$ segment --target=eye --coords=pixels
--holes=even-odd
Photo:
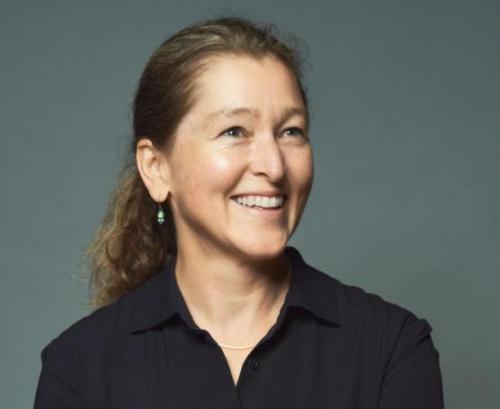
[[[301,128],[295,127],[291,127],[286,130],[287,132],[290,131],[295,131],[295,133],[296,135],[298,131],[299,136],[305,137],[305,133],[304,132]]]
[[[240,135],[243,130],[243,128],[238,126],[234,126],[225,130],[221,135],[227,135],[236,137]],[[291,133],[297,135],[300,137],[306,138],[305,133],[301,128],[297,127],[292,127],[287,129],[286,128],[286,132],[293,132]]]
[[[241,127],[235,126],[236,127],[232,127],[225,130],[221,135],[230,135],[229,132],[230,132],[236,131],[236,133],[241,132],[242,128]]]

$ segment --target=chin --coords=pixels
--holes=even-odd
[[[287,243],[286,241],[275,241],[274,243],[270,243],[270,240],[263,240],[239,246],[241,252],[245,254],[248,258],[253,259],[262,260],[273,259],[280,256],[283,253]]]

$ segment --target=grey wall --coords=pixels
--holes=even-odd
[[[144,1],[70,2],[3,1],[0,6],[1,69],[0,84],[0,245],[1,299],[0,326],[0,408],[31,408],[39,372],[41,348],[70,324],[88,313],[84,308],[86,285],[75,280],[77,261],[102,216],[130,133],[129,107],[136,82],[150,53],[167,35],[196,20],[221,11],[240,11],[243,16],[274,22],[284,31],[296,32],[309,46],[311,63],[306,76],[313,114],[312,136],[316,171],[315,183],[302,223],[292,240],[310,263],[341,280],[378,294],[409,309],[430,322],[443,373],[447,408],[493,408],[500,400],[499,252],[500,56],[499,1],[321,1],[304,6],[302,1],[228,2]]]

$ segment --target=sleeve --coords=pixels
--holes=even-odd
[[[439,363],[439,353],[435,348],[430,334],[433,329],[425,319],[418,319],[411,311],[405,318],[395,346],[387,365],[382,384],[379,409],[444,409],[441,371]]]
[[[42,366],[35,395],[34,409],[79,409],[83,408],[77,390],[75,357],[70,348],[63,344],[52,341],[42,349],[41,356]]]

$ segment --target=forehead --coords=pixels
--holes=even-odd
[[[260,118],[267,114],[274,115],[291,114],[306,116],[299,88],[293,75],[281,62],[272,57],[266,57],[259,59],[243,56],[220,56],[210,60],[196,80],[196,102],[192,109],[198,118],[202,118],[206,121],[212,121],[240,115],[245,115]]]

